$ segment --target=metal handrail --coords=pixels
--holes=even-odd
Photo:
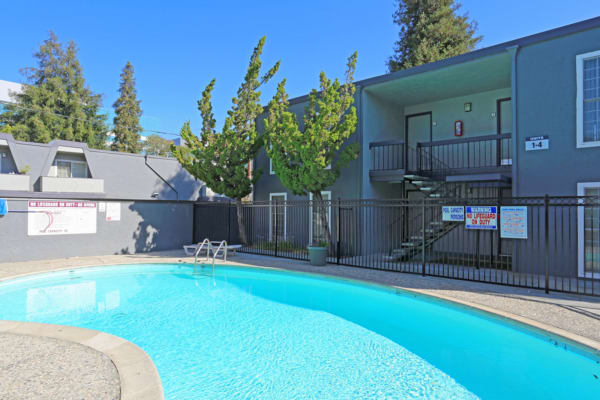
[[[216,257],[221,249],[223,249],[224,259],[225,262],[227,259],[227,252],[228,246],[226,241],[224,240],[222,241],[221,241],[216,251],[213,251],[212,265],[213,271],[214,273],[214,269],[215,261]],[[212,245],[210,248],[212,249]]]
[[[194,267],[196,266],[197,262],[198,256],[206,244],[207,246],[207,260],[208,258],[209,252],[212,246],[210,240],[207,238],[206,238],[198,245],[198,249],[197,247],[194,257]]]

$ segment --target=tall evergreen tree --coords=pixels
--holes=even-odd
[[[401,70],[455,56],[471,51],[482,40],[482,36],[474,36],[477,29],[477,23],[469,19],[468,14],[458,15],[457,13],[461,6],[453,0],[398,0],[398,7],[393,16],[394,22],[400,26],[399,40],[395,42],[394,53],[387,61],[388,68],[390,72]]]
[[[249,168],[250,161],[254,159],[262,144],[262,138],[256,127],[256,119],[263,111],[260,101],[260,87],[271,79],[280,66],[279,62],[260,77],[262,62],[260,58],[266,38],[262,37],[255,48],[251,57],[247,72],[230,109],[221,132],[215,130],[216,123],[212,109],[211,96],[215,83],[215,78],[208,84],[202,94],[202,99],[197,102],[203,120],[200,139],[194,135],[187,124],[181,129],[181,136],[191,150],[191,158],[186,158],[183,152],[184,147],[171,146],[172,153],[191,174],[202,181],[213,191],[235,199],[237,210],[237,217],[240,240],[246,245],[247,240],[242,210],[242,200],[252,192],[252,187],[260,175],[260,169],[250,173]]]
[[[26,68],[21,71],[27,79],[28,85],[24,85],[22,93],[12,94],[15,104],[6,105],[6,110],[0,117],[0,128],[13,134],[17,139],[21,140],[46,143],[54,139],[60,139],[85,142],[93,147],[100,148],[104,146],[107,132],[106,115],[98,113],[101,107],[101,96],[92,92],[86,85],[81,66],[77,58],[77,48],[72,39],[66,46],[62,46],[54,32],[50,32],[49,38],[45,40],[34,56],[38,63],[38,67]]]
[[[119,91],[120,95],[113,105],[115,112],[115,116],[113,120],[114,128],[113,127],[114,140],[111,146],[111,150],[132,153],[139,153],[142,147],[140,132],[143,130],[139,123],[139,119],[142,114],[139,100],[137,100],[137,91],[135,86],[134,69],[131,63],[128,61],[122,71]]]
[[[288,94],[285,89],[285,78],[278,86],[277,92],[269,104],[269,113],[265,121],[266,151],[272,162],[274,171],[284,185],[296,195],[305,195],[312,192],[316,207],[322,208],[318,212],[327,240],[331,239],[327,214],[321,192],[334,184],[344,167],[359,156],[360,146],[357,142],[345,145],[346,141],[354,134],[358,121],[354,101],[355,87],[353,80],[357,59],[356,52],[348,58],[345,83],[341,84],[337,78],[332,82],[322,71],[320,75],[320,87],[311,91],[304,115],[302,127],[298,122],[295,114],[289,110]]]

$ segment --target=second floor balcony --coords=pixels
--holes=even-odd
[[[413,145],[407,145],[402,141],[390,141],[372,142],[369,146],[371,154],[371,165],[370,172],[371,180],[392,182],[401,181],[405,175],[417,175],[440,179],[452,175],[488,174],[493,173],[510,173],[512,164],[512,137],[511,133],[499,134],[426,142],[419,142]]]

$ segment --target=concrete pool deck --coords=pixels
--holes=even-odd
[[[427,295],[469,306],[526,324],[595,350],[595,354],[600,358],[600,298],[587,296],[556,293],[545,294],[542,290],[528,289],[410,274],[331,265],[323,267],[314,267],[303,261],[238,253],[224,262],[218,259],[217,263],[250,267],[263,267],[321,274],[350,279],[355,279],[399,288],[418,294]],[[116,255],[81,257],[12,263],[0,263],[0,281],[30,274],[94,266],[145,263],[170,263],[193,262],[193,257],[184,256],[183,249],[132,255]],[[156,392],[156,384],[160,385],[160,378],[156,375],[156,381],[137,379],[136,395],[128,398],[162,398]],[[76,342],[48,342],[39,344],[48,358],[54,355],[58,361],[70,352],[63,346],[77,346]],[[0,357],[0,370],[13,382],[25,382],[27,375],[21,370],[4,369]],[[83,395],[77,398],[113,399],[105,395],[115,388],[125,392],[125,384],[117,381],[102,389],[105,394],[98,392],[90,398]],[[111,375],[110,368],[99,367],[90,361],[99,355],[95,354],[88,360],[89,368],[107,376]],[[134,368],[148,369],[146,366],[128,364],[127,373],[143,373]],[[146,393],[151,397],[139,397],[144,384],[154,387]],[[9,340],[26,343],[29,338],[13,338]],[[0,346],[2,346],[2,326],[0,321]],[[0,399],[3,388],[0,383]],[[107,355],[112,359],[115,353]],[[26,349],[25,345],[16,348]]]

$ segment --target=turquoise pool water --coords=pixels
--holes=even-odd
[[[94,268],[44,274],[0,283],[0,319],[32,321],[71,325],[105,331],[135,342],[151,356],[158,368],[167,399],[582,399],[600,399],[600,365],[592,354],[568,350],[548,337],[484,314],[423,297],[370,285],[310,275],[260,269],[217,267],[213,277],[209,267],[199,270],[184,264],[151,264]]]

